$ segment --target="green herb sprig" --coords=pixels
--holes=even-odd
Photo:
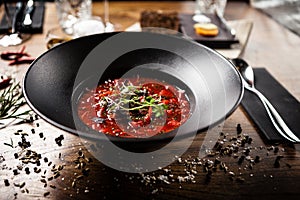
[[[12,138],[10,138],[10,143],[4,143],[4,145],[6,145],[12,148],[14,148],[14,144]]]
[[[131,82],[127,82],[127,85],[123,84],[118,88],[114,88],[114,93],[108,97],[109,96],[103,97],[103,98],[100,103],[102,105],[107,105],[108,111],[111,112],[115,112],[116,110],[127,111],[136,111],[147,108],[152,107],[152,111],[155,115],[155,117],[159,117],[163,115],[164,115],[164,111],[169,107],[163,103],[161,103],[161,96],[160,96],[156,94],[147,96],[145,90],[140,86],[133,86]],[[142,102],[139,100],[140,96],[144,96],[145,100]],[[130,104],[134,105],[133,107],[125,106],[126,105],[130,105]]]
[[[9,119],[11,118],[16,119],[23,119],[25,120],[24,116],[30,114],[31,110],[27,110],[22,112],[17,112],[24,104],[25,106],[25,100],[23,99],[23,95],[21,89],[20,83],[16,83],[11,85],[7,88],[3,90],[0,90],[0,120]]]

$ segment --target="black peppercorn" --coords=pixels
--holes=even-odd
[[[238,162],[239,165],[241,165],[245,158],[246,157],[242,155],[239,159]]]
[[[14,169],[13,171],[14,175],[18,175],[19,174],[17,169]]]
[[[25,170],[26,174],[30,174],[30,172],[28,167],[26,167]]]
[[[237,124],[236,131],[237,129],[237,134],[241,134],[242,133],[242,129],[240,124]]]
[[[277,147],[274,148],[274,153],[278,153],[279,152],[279,148]]]
[[[260,157],[258,156],[256,156],[254,162],[256,163],[260,162]]]
[[[10,185],[8,179],[4,179],[4,182],[5,186],[9,186]]]

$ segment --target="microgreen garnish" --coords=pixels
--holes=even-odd
[[[154,113],[155,117],[159,117],[163,115],[165,111],[168,107],[167,105],[161,102],[162,98],[159,94],[150,94],[145,87],[141,86],[134,86],[130,81],[126,81],[121,83],[121,85],[116,85],[110,90],[115,91],[109,96],[104,96],[99,102],[100,105],[106,105],[107,107],[108,113],[114,113],[118,110],[119,111],[143,111],[148,110],[151,106],[152,110],[152,113]]]

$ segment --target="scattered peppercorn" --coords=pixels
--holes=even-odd
[[[57,187],[53,185],[48,185],[52,188],[55,189]]]
[[[231,180],[241,183],[245,182],[245,179],[243,178],[241,173],[235,173],[228,168],[222,160],[222,156],[231,156],[236,159],[237,157],[240,165],[244,162],[248,162],[243,169],[248,170],[253,168],[253,166],[261,160],[259,156],[251,157],[253,152],[251,147],[247,145],[252,143],[252,138],[248,135],[242,134],[242,129],[240,124],[236,126],[238,135],[230,137],[228,133],[224,134],[222,131],[220,134],[220,138],[216,143],[213,150],[207,154],[208,156],[203,159],[190,157],[186,160],[178,157],[176,159],[180,165],[185,167],[184,171],[187,175],[175,177],[171,172],[171,169],[162,169],[164,175],[155,176],[155,174],[149,176],[145,174],[142,180],[149,184],[148,180],[153,180],[153,183],[160,179],[163,183],[170,184],[178,179],[179,183],[184,182],[195,183],[195,177],[197,174],[196,166],[203,166],[203,171],[205,172],[206,182],[210,182],[211,178],[213,177],[213,173],[219,169],[230,175]],[[79,157],[74,162],[76,163],[77,169],[81,170],[82,174],[78,175],[81,172],[74,174],[75,177],[72,183],[72,187],[76,188],[76,183],[80,181],[89,175],[90,170],[88,167],[88,163],[92,162],[92,159],[85,156],[81,149],[78,152]],[[59,171],[63,169],[63,165],[57,165],[57,167],[53,164],[51,171],[53,173],[50,177],[45,175],[43,179],[45,180],[44,187],[47,187],[47,181],[51,181],[55,178],[59,177],[60,175]],[[28,159],[29,163],[35,162],[38,167],[40,164],[41,154],[36,154],[32,151],[26,149],[26,155],[33,158],[32,160]],[[61,146],[61,143],[64,138],[61,134],[55,141],[57,145]],[[279,167],[280,163],[279,162],[282,156],[277,156],[274,163],[274,167]],[[273,150],[275,154],[279,152],[279,147],[272,147],[267,149],[269,151]],[[49,162],[48,158],[44,156],[44,162],[51,166],[53,162]],[[20,157],[20,161],[23,154],[18,155],[16,152],[14,155],[17,160]],[[41,168],[34,167],[34,172],[38,173],[37,171],[41,172]],[[27,142],[25,138],[26,134],[22,135],[22,143]],[[25,169],[26,174],[30,173],[29,169],[27,166]],[[50,195],[50,192],[44,192],[44,197]],[[19,172],[16,168],[13,171],[15,175]],[[57,187],[49,184],[49,187],[54,189]],[[44,137],[43,133],[40,133],[40,138]],[[96,151],[95,145],[90,147]],[[29,192],[25,187],[24,191],[29,194]],[[33,134],[35,129],[31,129]],[[61,158],[61,153],[59,153],[59,158]],[[21,144],[27,149],[26,145]],[[285,164],[289,167],[292,165]],[[238,170],[242,170],[241,166]],[[252,172],[249,176],[253,176]],[[46,169],[43,173],[46,174]],[[89,192],[89,191],[86,187],[86,191]],[[30,142],[27,146],[30,146]],[[78,187],[76,191],[79,191]],[[25,181],[24,183],[23,188],[25,185]],[[20,188],[22,187],[18,184]],[[7,181],[9,186],[8,179]]]
[[[282,156],[277,156],[275,160],[274,165],[275,168],[279,168],[280,166],[280,159],[284,157]]]
[[[83,153],[80,149],[78,152],[79,157],[82,157],[83,155]]]
[[[245,151],[245,155],[247,155],[248,156],[250,152],[250,149],[248,147]]]
[[[50,195],[50,192],[49,191],[44,193],[44,197],[46,197]]]
[[[258,156],[256,156],[254,161],[255,163],[259,163],[260,161],[260,157]]]
[[[0,159],[0,163],[1,163],[5,161],[5,159],[1,154]]]
[[[86,168],[82,170],[83,175],[88,176],[90,171],[90,169],[88,168]]]
[[[4,182],[5,186],[9,186],[10,184],[8,180],[9,179],[4,179]]]
[[[250,138],[249,137],[248,144],[251,144],[253,140],[254,139]]]
[[[240,166],[243,162],[245,158],[245,156],[244,155],[240,156],[240,157],[238,161],[238,163]]]
[[[18,175],[19,173],[17,169],[14,169],[13,171],[14,175]]]
[[[22,182],[19,187],[22,188],[24,187],[26,183],[24,182]]]
[[[23,149],[25,149],[31,146],[31,143],[30,142],[26,140],[25,135],[22,135],[21,138],[22,141],[17,143],[19,144],[18,145]]]
[[[55,138],[55,141],[58,146],[62,146],[62,143],[61,143],[64,138],[64,136],[62,135],[58,136],[60,137]]]
[[[278,153],[279,152],[279,148],[276,146],[274,149],[274,153]]]
[[[279,160],[276,159],[274,163],[274,167],[277,168],[281,167],[280,166],[280,164]]]
[[[30,171],[28,167],[26,167],[25,170],[26,174],[30,174]]]
[[[242,133],[242,129],[240,124],[237,124],[236,131],[237,129],[237,134],[241,134]]]

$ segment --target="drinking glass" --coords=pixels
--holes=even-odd
[[[57,14],[59,21],[60,27],[56,27],[48,30],[46,37],[47,47],[48,49],[67,41],[80,37],[94,34],[103,33],[105,28],[101,17],[95,16],[92,15],[92,0],[55,0],[56,4]]]
[[[109,4],[108,0],[104,0],[104,20],[105,28],[105,32],[113,32],[115,29],[114,25],[110,22],[109,17]]]
[[[215,14],[217,11],[217,13],[219,16],[223,16],[224,14],[225,9],[227,1],[228,0],[196,0],[196,3],[195,14],[193,18],[196,21],[202,23],[206,23],[210,22],[210,19],[203,14]]]
[[[228,0],[196,0],[196,11],[200,12],[201,13],[209,13],[213,14],[216,11],[223,16],[225,9],[227,1]]]
[[[4,13],[3,17],[6,17],[9,29],[7,34],[0,38],[0,46],[4,46],[5,47],[10,46],[14,46],[19,45],[28,40],[31,36],[31,34],[20,33],[17,28],[18,28],[18,20],[20,17],[23,5],[23,2],[18,2],[15,4],[15,9],[14,13],[11,13],[9,8],[9,4],[8,0],[4,0],[0,2],[2,3],[3,1],[4,5]]]
[[[79,20],[85,19],[86,18],[90,18],[92,14],[92,0],[55,0],[56,3],[57,13],[60,25],[64,31],[68,34],[73,34],[73,25]]]

